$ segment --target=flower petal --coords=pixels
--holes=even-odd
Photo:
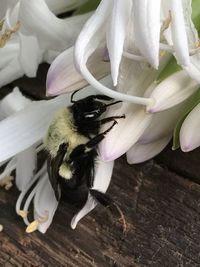
[[[156,112],[171,108],[172,107],[182,102],[195,92],[198,88],[199,86],[197,82],[189,78],[188,74],[184,71],[178,71],[170,76],[164,80],[155,88],[150,96],[151,99],[152,97],[155,101],[153,105],[149,105],[147,108],[147,112],[153,113]]]
[[[39,41],[42,46],[49,49],[62,51],[68,47],[72,46],[83,24],[88,18],[91,14],[86,14],[72,17],[65,19],[60,19],[55,16],[49,9],[47,5],[44,0],[31,0],[33,1],[25,0],[20,0],[20,20],[23,26],[22,30],[24,34],[35,34],[38,38]],[[68,29],[66,32],[66,28]]]
[[[171,140],[172,136],[173,135],[171,135],[163,138],[150,143],[147,143],[143,144],[139,142],[132,146],[130,150],[127,151],[127,162],[130,164],[135,164],[143,162],[148,160],[152,158],[161,152],[169,142]]]
[[[57,95],[63,93],[70,92],[80,88],[84,87],[87,83],[81,75],[77,71],[74,66],[73,53],[73,46],[59,55],[54,61],[51,65],[47,75],[47,95]],[[91,57],[88,62],[88,66],[92,73],[99,79],[103,77],[109,73],[109,63],[102,61],[103,53],[103,49],[98,49]]]
[[[1,69],[5,68],[12,60],[18,56],[19,52],[19,46],[18,39],[14,42],[8,42],[4,47],[0,49],[0,59],[1,57],[0,64],[0,72],[1,70]]]
[[[2,69],[0,71],[0,88],[5,85],[8,84],[18,78],[22,76],[23,76],[24,73],[22,69],[20,64],[19,63],[18,58],[14,58],[9,64]]]
[[[18,87],[15,87],[13,91],[11,93],[4,97],[0,104],[0,112],[3,117],[7,117],[18,111],[22,110],[23,109],[32,102],[31,101],[31,100],[22,95],[23,94],[19,91]]]
[[[152,114],[147,114],[143,108],[137,107],[131,104],[123,103],[121,107],[117,109],[112,107],[107,113],[105,117],[116,116],[120,116],[125,114],[126,118],[124,119],[118,119],[118,124],[114,126],[114,127],[110,132],[106,134],[106,138],[100,143],[99,149],[100,155],[102,160],[107,161],[113,160],[119,157],[125,153],[134,144],[135,144],[148,126],[152,118]],[[108,128],[110,126],[106,125],[102,130],[102,131]]]
[[[104,162],[99,160],[98,163],[96,171],[94,180],[94,184],[92,188],[102,192],[105,193],[110,183],[111,178],[113,169],[114,163],[113,161],[108,162]],[[88,198],[88,199],[86,203],[82,209],[72,218],[71,224],[71,228],[74,229],[76,228],[78,222],[86,215],[92,210],[96,207],[97,203],[91,195],[89,193]]]
[[[19,60],[21,65],[23,69],[25,74],[29,77],[35,77],[36,75],[39,63],[41,63],[42,59],[42,52],[37,40],[35,36],[26,36],[20,33],[19,32],[20,42],[20,53]]]
[[[33,146],[29,148],[20,153],[16,156],[16,185],[21,192],[27,185],[33,176],[35,168],[36,168],[36,155],[37,155],[35,146]]]
[[[76,42],[75,47],[75,61],[77,68],[86,80],[93,86],[103,94],[107,95],[113,98],[125,101],[128,101],[139,104],[146,105],[150,103],[152,99],[147,99],[140,97],[132,96],[117,92],[105,86],[96,80],[90,72],[86,66],[86,63],[89,57],[103,41],[105,34],[106,22],[111,11],[113,3],[113,1],[102,0],[96,11],[87,22],[83,28]]]
[[[77,7],[82,5],[85,1],[85,0],[55,0],[45,0],[50,10],[55,14],[59,14],[64,13],[68,11],[76,9]]]
[[[167,110],[153,114],[153,116],[151,122],[148,127],[147,127],[139,140],[140,142],[145,143],[150,143],[163,138],[167,136],[172,135],[174,128],[177,122],[184,112],[186,107],[187,107],[187,103],[182,103],[180,104],[175,106]]]
[[[172,35],[173,46],[175,51],[175,55],[179,64],[181,65],[186,66],[190,63],[189,52],[188,42],[186,29],[185,25],[183,8],[182,3],[184,1],[176,0],[170,0],[170,8],[172,19],[172,23],[171,27]]]
[[[133,9],[134,17],[133,15],[134,23],[135,41],[138,48],[147,60],[154,68],[158,68],[159,62],[159,52],[160,30],[160,0],[133,0]]]
[[[187,152],[191,151],[196,148],[200,146],[200,137],[199,133],[200,129],[200,118],[199,120],[200,112],[200,104],[198,104],[189,114],[184,121],[181,128],[180,133],[180,143],[182,151]]]
[[[132,6],[132,2],[129,0],[124,1],[122,0],[115,0],[111,17],[109,25],[110,25],[107,34],[107,47],[109,52],[109,56],[111,64],[111,73],[113,81],[114,86],[118,85],[117,84],[118,75],[119,71],[119,67],[121,60],[122,56],[125,37],[128,23]]]

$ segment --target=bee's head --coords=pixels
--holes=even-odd
[[[106,103],[100,101],[95,99],[94,96],[89,96],[85,98],[77,101],[72,105],[72,109],[75,117],[78,121],[84,120],[85,121],[92,121],[98,118],[99,117],[106,111],[107,107]]]

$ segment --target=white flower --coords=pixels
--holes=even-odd
[[[184,70],[173,74],[161,82],[157,81],[157,77],[168,61],[168,56],[162,56],[159,69],[156,70],[150,67],[145,63],[136,62],[127,58],[123,58],[121,62],[117,88],[120,93],[131,94],[138,97],[143,96],[147,99],[151,98],[155,100],[155,104],[147,106],[147,113],[144,107],[125,102],[112,107],[108,110],[105,116],[119,116],[125,113],[126,119],[118,121],[118,125],[109,132],[106,137],[101,143],[99,147],[101,158],[105,161],[114,160],[127,152],[127,158],[129,163],[134,163],[146,160],[154,156],[164,148],[172,137],[173,131],[177,121],[187,103],[181,103],[197,90],[198,84],[190,78]],[[67,51],[56,59],[50,68],[47,80],[47,92],[51,94],[69,92],[79,86],[83,81],[78,73],[73,69],[70,73],[71,67],[73,62],[70,59],[72,51]],[[111,76],[107,76],[100,82],[105,86],[112,87]],[[96,51],[90,59],[90,64],[88,61],[88,68],[95,57]],[[93,73],[97,70],[98,63],[92,69]],[[152,114],[159,111],[163,111],[157,114]],[[74,78],[68,79],[68,75]]]
[[[35,77],[37,70],[39,64],[44,61],[47,62],[51,62],[60,52],[74,44],[76,38],[82,27],[82,25],[89,15],[88,14],[62,19],[57,18],[49,9],[44,0],[34,0],[32,1],[26,0],[11,2],[7,7],[3,26],[0,37],[0,43],[2,47],[0,50],[1,61],[0,66],[0,87],[25,74],[29,77]],[[52,5],[51,0],[50,2],[53,9],[62,6],[63,8],[63,2],[58,1],[57,5]],[[68,4],[73,4],[70,0]]]
[[[124,1],[120,0],[102,0],[96,11],[87,22],[83,28],[76,42],[75,49],[75,62],[79,71],[88,82],[101,92],[114,98],[148,106],[155,104],[154,97],[145,98],[144,96],[134,96],[131,92],[127,95],[107,87],[97,81],[88,69],[86,65],[88,59],[96,49],[104,44],[108,49],[111,65],[111,73],[114,86],[118,84],[120,62],[123,56],[142,62],[147,61],[152,67],[156,68],[160,65],[159,55],[160,49],[174,54],[178,62],[188,73],[192,77],[199,83],[200,81],[199,62],[197,53],[199,49],[195,47],[198,43],[197,32],[191,20],[191,1],[177,0],[172,0],[168,1],[162,0],[128,0]],[[161,39],[164,43],[160,43]],[[129,40],[127,44],[127,37]]]
[[[4,98],[0,103],[0,110],[3,115],[0,122],[0,133],[2,139],[0,141],[2,147],[0,155],[0,165],[7,164],[4,170],[0,175],[0,185],[8,189],[12,186],[13,178],[10,173],[15,169],[16,173],[15,182],[21,193],[18,198],[16,205],[16,212],[22,217],[27,225],[27,232],[32,232],[37,229],[44,234],[51,223],[58,204],[48,177],[46,163],[36,174],[37,164],[37,153],[43,149],[42,140],[49,122],[54,112],[60,108],[70,105],[70,97],[61,96],[49,101],[43,101],[32,102],[23,96],[16,87],[13,92]],[[113,162],[105,163],[98,159],[93,188],[105,193],[109,185],[112,174]],[[72,220],[71,227],[75,228],[79,220],[83,217],[97,205],[96,201],[88,193],[88,199],[84,206]],[[34,222],[29,222],[28,217],[29,205],[33,201],[34,207]],[[93,91],[89,86],[79,93],[79,98],[89,95]],[[29,192],[28,197],[26,192]]]

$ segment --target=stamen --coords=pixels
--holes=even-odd
[[[96,88],[98,90],[104,94],[108,96],[117,100],[132,102],[133,103],[147,106],[153,104],[154,100],[151,98],[147,98],[134,96],[126,94],[121,93],[113,90],[105,86],[95,79],[92,75],[87,68],[85,64],[81,66],[81,73],[83,76],[88,82],[90,84]]]
[[[21,209],[20,210],[21,204],[25,196],[29,190],[32,186],[39,178],[46,170],[46,162],[41,169],[37,172],[31,181],[27,186],[21,193],[18,198],[16,204],[16,213],[20,215],[19,213]]]
[[[34,221],[30,223],[26,229],[26,233],[31,233],[37,230],[40,224],[44,223],[48,220],[49,216],[47,211],[46,214],[46,215],[42,217],[40,217],[36,220],[34,220]]]
[[[0,32],[2,30],[4,22],[4,20],[1,20],[0,23]]]
[[[1,187],[5,187],[6,190],[8,190],[12,187],[13,183],[11,182],[15,179],[14,178],[13,176],[5,176],[4,178],[0,180],[0,185]]]
[[[39,221],[37,220],[34,221],[28,225],[26,229],[26,233],[31,233],[37,230],[39,225]]]
[[[19,30],[20,26],[20,22],[18,21],[14,27],[10,29],[5,29],[4,33],[0,36],[0,48],[3,48],[6,44],[8,40],[10,40],[11,37],[13,33],[17,32]]]

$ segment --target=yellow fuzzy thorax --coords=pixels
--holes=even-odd
[[[56,112],[48,128],[46,135],[44,139],[44,144],[46,148],[50,154],[53,158],[55,157],[59,148],[60,144],[65,143],[69,144],[68,145],[67,154],[66,152],[65,159],[67,159],[69,155],[72,151],[73,151],[75,147],[81,144],[85,144],[88,140],[86,137],[78,133],[76,127],[75,128],[74,123],[73,114],[69,111],[68,107],[57,112]]]

